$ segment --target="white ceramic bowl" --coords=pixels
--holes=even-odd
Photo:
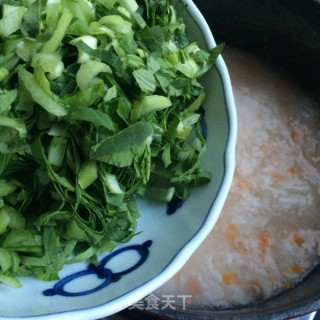
[[[221,55],[214,68],[202,79],[208,94],[204,107],[205,115],[205,128],[207,132],[207,150],[203,160],[204,166],[212,173],[213,179],[209,185],[192,190],[191,196],[174,214],[168,215],[166,205],[145,201],[139,201],[141,216],[138,222],[138,229],[144,232],[132,239],[130,243],[119,246],[113,253],[101,257],[101,267],[90,269],[86,263],[67,266],[60,272],[60,282],[43,282],[30,277],[21,278],[23,288],[17,289],[1,286],[0,291],[0,319],[56,319],[80,320],[98,319],[115,313],[133,304],[150,293],[170,279],[184,264],[212,229],[220,213],[230,187],[234,171],[236,131],[236,114],[231,85],[227,69]],[[189,9],[184,16],[188,29],[189,36],[202,47],[212,48],[216,45],[211,32],[202,15],[191,0],[184,0]]]

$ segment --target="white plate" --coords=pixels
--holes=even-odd
[[[212,229],[220,213],[230,187],[234,171],[236,131],[236,114],[231,85],[227,69],[221,55],[215,67],[202,79],[209,95],[204,105],[207,136],[207,150],[202,163],[212,174],[212,182],[208,185],[192,190],[191,197],[173,214],[167,215],[167,206],[147,201],[139,201],[141,216],[138,222],[138,229],[144,232],[132,239],[130,243],[119,246],[112,254],[104,256],[106,260],[99,269],[89,269],[86,263],[67,266],[60,273],[61,280],[57,282],[42,282],[29,277],[21,279],[23,287],[18,289],[0,286],[0,319],[61,319],[76,320],[101,318],[122,310],[150,293],[170,279],[183,265]],[[200,46],[211,48],[216,45],[209,28],[202,15],[191,0],[185,0],[189,10],[184,14],[190,37],[198,42]]]

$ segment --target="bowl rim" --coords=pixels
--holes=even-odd
[[[17,320],[21,319],[52,320],[50,319],[60,320],[68,318],[70,320],[92,320],[109,316],[118,312],[128,307],[149,294],[173,277],[183,266],[194,252],[205,239],[214,226],[220,214],[232,183],[235,167],[235,151],[237,131],[237,116],[232,87],[227,67],[221,55],[217,58],[216,65],[223,87],[229,125],[228,137],[224,157],[224,161],[225,173],[218,192],[206,217],[202,224],[198,230],[159,273],[137,287],[126,293],[105,303],[99,305],[77,310],[59,312],[54,314],[22,317],[0,317],[0,319],[13,319]],[[203,34],[208,49],[215,47],[216,43],[209,26],[201,12],[192,0],[181,0],[182,3],[186,5],[188,12]]]

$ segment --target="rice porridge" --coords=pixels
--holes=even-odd
[[[236,154],[236,168],[233,183],[219,220],[208,237],[178,274],[155,292],[156,295],[171,294],[176,295],[187,294],[192,295],[192,307],[229,307],[249,304],[272,296],[297,284],[319,262],[320,254],[320,104],[307,93],[295,80],[275,66],[269,65],[254,56],[235,49],[225,48],[223,55],[229,70],[233,87],[238,116],[238,134]]]

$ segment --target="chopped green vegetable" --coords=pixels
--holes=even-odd
[[[188,40],[185,25],[179,13],[185,6],[176,6],[176,1],[108,0],[41,0],[25,1],[5,0],[0,2],[2,13],[0,21],[0,282],[13,287],[20,287],[19,276],[32,275],[42,280],[57,280],[59,271],[64,265],[88,260],[97,264],[97,255],[104,251],[112,251],[118,243],[129,241],[135,235],[139,214],[135,197],[148,197],[156,201],[169,202],[173,197],[188,198],[190,188],[208,183],[211,174],[201,167],[200,159],[207,146],[199,128],[201,116],[200,108],[205,98],[205,91],[198,79],[213,66],[223,46],[218,46],[210,51],[202,49]]]

